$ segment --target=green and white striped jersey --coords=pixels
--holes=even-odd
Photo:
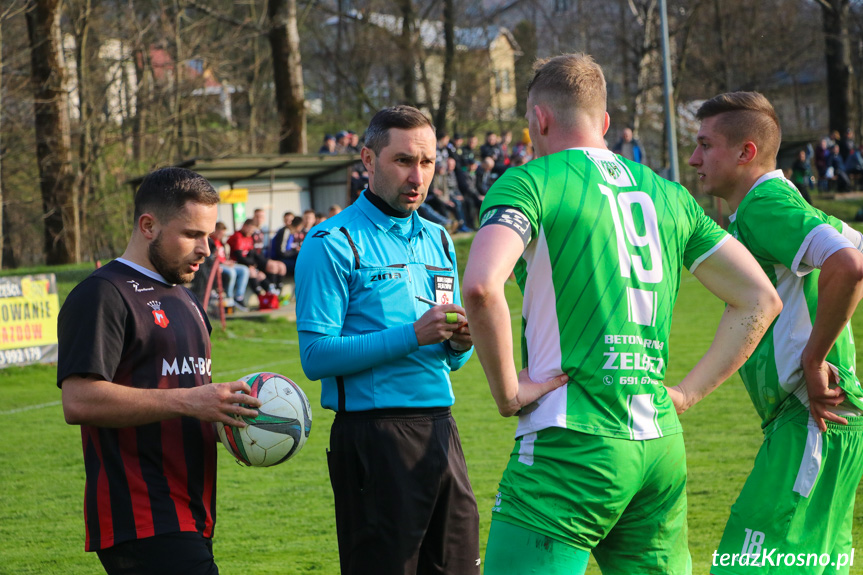
[[[570,383],[541,398],[536,407],[520,417],[517,435],[555,426],[597,435],[644,440],[681,432],[676,412],[663,384],[668,355],[668,337],[683,264],[692,271],[729,237],[701,209],[684,187],[661,178],[647,168],[602,149],[576,148],[539,158],[521,167],[508,169],[493,186],[483,202],[483,219],[502,207],[517,208],[531,221],[531,240],[514,269],[523,294],[523,361],[534,381],[546,380],[563,372],[570,376]]]
[[[811,333],[817,307],[819,271],[808,266],[801,260],[819,227],[829,225],[841,233],[844,225],[842,221],[826,214],[806,203],[792,183],[784,178],[780,169],[763,176],[742,200],[736,213],[731,216],[729,230],[753,255],[774,285],[783,303],[783,310],[767,331],[753,354],[739,371],[764,427],[775,420],[790,417],[809,406],[805,381],[800,363],[801,355]],[[850,404],[863,409],[863,393],[856,375],[856,357],[850,322],[842,332],[826,359],[838,369],[842,387],[846,392]]]

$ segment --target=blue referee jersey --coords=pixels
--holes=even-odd
[[[311,380],[316,373],[322,374],[322,406],[337,411],[360,411],[391,408],[423,408],[452,406],[454,399],[449,373],[466,362],[473,350],[455,352],[447,342],[419,347],[413,325],[431,306],[416,299],[417,295],[442,303],[461,304],[455,254],[451,238],[443,228],[412,213],[408,218],[395,218],[384,213],[368,200],[366,191],[354,204],[310,231],[305,239],[296,264],[297,331],[341,337],[358,336],[378,331],[382,336],[374,345],[381,349],[365,349],[366,354],[387,353],[390,358],[367,369],[357,371],[343,353],[334,352],[316,362],[324,365],[308,365],[305,349],[301,349],[304,370]],[[394,350],[404,351],[393,357]]]

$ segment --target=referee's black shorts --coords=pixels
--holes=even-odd
[[[218,575],[219,571],[215,563],[212,548],[212,540],[204,537],[199,532],[176,532],[123,542],[108,548],[96,551],[105,571],[109,575]]]
[[[337,413],[331,432],[328,461],[335,502],[337,531],[342,575],[420,575],[431,574],[468,575],[480,573],[478,519],[477,505],[470,485],[457,427],[448,407],[431,409],[398,409]]]

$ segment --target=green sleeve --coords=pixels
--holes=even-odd
[[[707,215],[690,194],[685,189],[681,192],[686,211],[692,224],[690,236],[685,241],[685,247],[683,257],[684,266],[688,269],[692,269],[693,265],[698,263],[711,253],[727,237],[727,233]]]
[[[767,263],[778,263],[790,269],[796,269],[796,265],[808,244],[807,239],[813,230],[820,225],[829,224],[841,232],[842,224],[840,220],[829,216],[805,203],[802,197],[769,195],[762,195],[753,190],[751,198],[747,197],[737,215],[738,232],[741,240],[753,255],[760,260]]]

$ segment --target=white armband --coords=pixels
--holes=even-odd
[[[842,233],[843,236],[848,239],[857,250],[863,252],[863,234],[843,222]]]
[[[808,237],[808,243],[798,265],[796,270],[791,270],[800,275],[804,275],[813,269],[820,269],[828,258],[840,249],[849,248],[860,249],[855,246],[850,239],[828,224],[821,224],[811,231]]]

